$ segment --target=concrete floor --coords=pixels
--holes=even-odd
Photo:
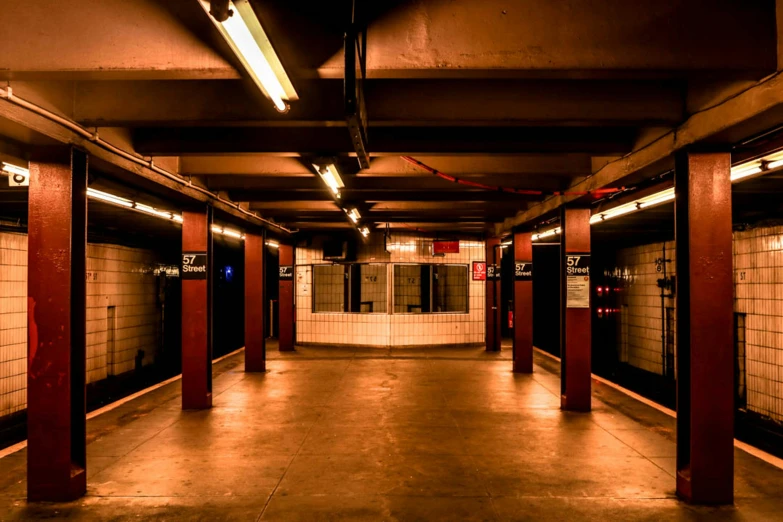
[[[271,349],[267,374],[244,374],[242,353],[215,365],[214,408],[208,411],[181,412],[178,381],[156,390],[89,421],[88,495],[71,504],[27,504],[25,498],[25,450],[0,459],[0,520],[67,518],[73,520],[273,520],[290,521],[345,520],[564,520],[780,520],[783,512],[783,472],[737,449],[736,508],[692,508],[674,499],[674,419],[596,382],[593,414],[570,414],[559,411],[557,363],[537,354],[534,375],[512,375],[508,351],[491,356],[479,349],[359,350],[340,348],[301,348],[297,353],[282,355]]]

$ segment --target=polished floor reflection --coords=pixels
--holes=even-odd
[[[297,353],[282,355],[271,349],[267,374],[244,374],[242,353],[216,364],[214,408],[208,411],[181,412],[178,381],[156,390],[89,421],[88,496],[73,504],[27,504],[24,499],[25,451],[0,459],[0,521],[63,517],[75,520],[277,520],[294,521],[337,520],[775,520],[783,510],[783,472],[737,449],[736,508],[689,508],[674,497],[674,420],[597,382],[591,415],[560,412],[558,364],[538,354],[534,375],[511,374],[510,349],[495,355],[476,349],[367,350],[334,348],[300,348]]]

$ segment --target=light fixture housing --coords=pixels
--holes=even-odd
[[[356,208],[351,208],[349,209],[344,209],[345,212],[348,217],[354,224],[358,224],[358,223],[361,218],[361,216],[359,212]]]
[[[313,165],[317,173],[336,198],[340,198],[340,189],[345,186],[335,165],[332,162],[331,164],[319,165],[315,164]]]
[[[197,0],[228,44],[258,88],[271,100],[278,111],[287,112],[289,108],[288,102],[297,100],[298,96],[286,73],[249,0],[229,0],[229,11],[231,15],[222,23],[210,14],[210,0]]]

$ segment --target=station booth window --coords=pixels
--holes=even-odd
[[[348,313],[403,314],[446,313],[468,313],[468,283],[469,271],[467,265],[451,264],[364,264],[314,265],[312,270],[313,284],[313,313]]]

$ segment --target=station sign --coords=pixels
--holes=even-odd
[[[279,280],[293,280],[293,265],[281,265],[279,268]]]
[[[484,262],[473,261],[472,266],[472,281],[485,281],[487,278],[487,264]]]
[[[590,307],[590,254],[569,254],[565,256],[566,296],[566,308],[574,308],[585,309]]]
[[[500,267],[495,264],[488,264],[487,267],[487,277],[486,275],[487,280],[501,280],[501,274]]]
[[[182,257],[181,279],[186,280],[206,280],[208,275],[207,252],[183,252]]]
[[[432,254],[435,255],[451,253],[460,253],[460,246],[459,241],[433,241],[432,246]]]
[[[532,281],[533,277],[533,262],[524,262],[517,261],[515,264],[515,281]]]

